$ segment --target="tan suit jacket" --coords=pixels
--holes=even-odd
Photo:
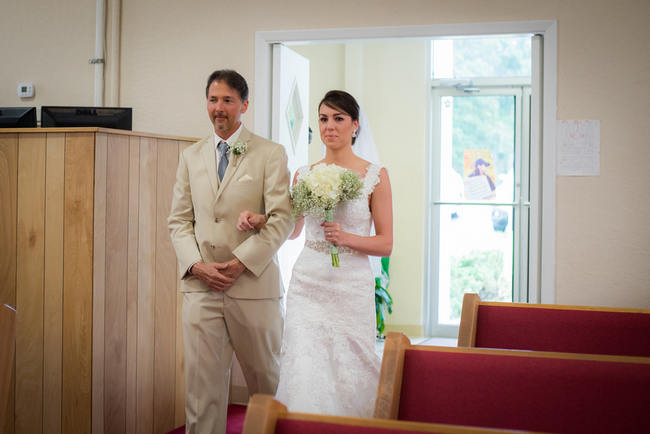
[[[238,140],[248,144],[246,152],[240,155],[231,155],[228,167],[220,183],[217,174],[214,134],[184,149],[180,156],[170,215],[168,223],[182,278],[181,292],[198,292],[209,290],[201,281],[186,272],[195,262],[225,262],[237,257],[247,268],[227,291],[227,295],[233,298],[256,299],[281,297],[284,293],[276,255],[276,251],[286,239],[293,227],[289,197],[289,172],[287,168],[287,157],[283,146],[253,134],[243,127]],[[267,224],[258,232],[239,232],[236,227],[237,218],[244,210],[267,215]]]

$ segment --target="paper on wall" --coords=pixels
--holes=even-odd
[[[560,176],[596,176],[600,175],[600,120],[557,120],[557,174]]]

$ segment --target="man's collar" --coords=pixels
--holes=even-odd
[[[242,124],[241,121],[239,126],[231,136],[224,140],[215,132],[214,133],[214,140],[215,148],[222,141],[226,141],[226,143],[230,146],[228,147],[232,147],[234,143],[238,140],[242,130],[243,130],[243,122]]]

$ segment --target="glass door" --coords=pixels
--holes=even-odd
[[[434,185],[432,207],[433,230],[431,283],[435,289],[434,334],[455,336],[460,318],[463,294],[468,291],[478,293],[482,300],[499,301],[518,301],[522,298],[521,283],[526,282],[528,223],[528,142],[526,138],[529,104],[524,104],[525,86],[457,86],[436,87],[433,93],[433,119],[434,143],[432,155]]]

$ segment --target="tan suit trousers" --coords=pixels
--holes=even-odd
[[[237,299],[229,297],[224,292],[189,292],[183,294],[182,320],[185,354],[186,386],[186,433],[198,434],[211,433],[225,433],[231,361],[234,350],[240,363],[247,385],[249,394],[262,393],[274,395],[278,384],[280,348],[283,325],[283,304],[281,298],[265,299]]]

